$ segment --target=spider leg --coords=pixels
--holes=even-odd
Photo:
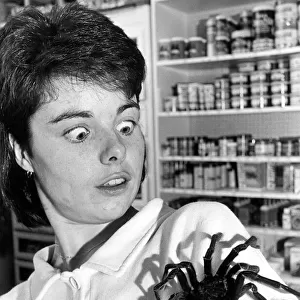
[[[184,291],[189,291],[190,289],[190,287],[185,275],[183,271],[179,268],[178,268],[176,264],[176,268],[173,269],[161,282],[154,286],[154,292],[157,300],[160,300],[160,297],[158,291],[169,281],[173,279],[177,276],[179,282],[181,286]]]
[[[245,272],[240,272],[244,274],[244,276],[248,277],[248,278],[256,280],[258,282],[263,283],[277,289],[282,289],[298,297],[300,297],[300,292],[297,291],[279,282],[254,273],[249,271],[243,271]]]
[[[238,299],[244,295],[247,291],[251,290],[255,298],[255,299],[260,300],[267,300],[264,296],[259,293],[256,286],[252,283],[248,283],[243,286],[238,298],[236,299]]]
[[[244,285],[245,277],[246,276],[240,275],[244,272],[240,272],[242,273],[239,273],[235,281],[233,294],[232,299],[234,300],[238,300],[245,292],[251,288],[246,285]],[[235,265],[229,270],[229,271],[226,276],[228,278],[232,278],[232,276],[242,269],[247,271],[250,270],[251,272],[258,273],[259,271],[259,267],[253,265],[249,265],[245,263],[240,263]]]
[[[247,241],[243,243],[238,245],[232,249],[228,255],[221,264],[216,273],[216,275],[218,275],[221,277],[223,277],[226,273],[230,264],[234,259],[236,257],[237,257],[240,252],[246,250],[249,246],[254,247],[256,247],[257,238],[255,236],[251,236]]]
[[[193,289],[197,289],[199,284],[198,280],[197,282],[197,277],[195,269],[192,263],[187,261],[183,261],[178,264],[178,267],[186,269],[189,276],[190,282],[193,288]]]
[[[255,273],[258,273],[260,269],[259,268],[258,266],[246,264],[247,263],[237,263],[227,272],[226,277],[230,278],[240,270],[251,271]]]
[[[217,233],[212,236],[210,245],[206,252],[205,256],[204,257],[204,275],[207,276],[212,276],[211,262],[213,253],[214,253],[216,244],[219,239],[220,239],[222,235],[221,233]]]

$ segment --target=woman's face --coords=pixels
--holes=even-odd
[[[44,207],[49,218],[57,216],[75,223],[104,223],[109,222],[123,215],[132,203],[140,185],[144,160],[145,144],[139,123],[139,107],[136,101],[127,99],[123,94],[107,91],[96,85],[81,83],[72,83],[68,80],[55,80],[54,85],[56,90],[55,99],[49,99],[31,118],[30,127],[32,135],[31,144],[32,153],[30,157],[31,164],[34,171],[38,192]]]

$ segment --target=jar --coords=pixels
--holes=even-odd
[[[275,24],[275,10],[273,6],[271,5],[260,5],[262,6],[257,6],[253,8],[252,13],[253,11],[253,23],[254,35],[254,39],[272,39],[274,38]]]
[[[232,54],[241,53],[247,53],[252,51],[252,35],[251,30],[247,29],[243,29],[245,30],[237,30],[232,33],[231,40],[231,52]]]
[[[171,55],[170,53],[171,47],[171,39],[165,38],[158,40],[158,46],[159,52],[158,57],[159,55],[159,60],[161,60],[170,59]]]
[[[252,136],[248,134],[242,134],[237,136],[237,156],[247,156],[249,153],[248,149],[249,143],[249,142],[252,138]]]
[[[202,157],[205,156],[207,156],[207,149],[206,145],[207,141],[207,137],[203,136],[205,137],[198,137],[198,142],[197,140],[198,148],[197,146],[198,151],[198,155]]]
[[[218,141],[219,145],[219,156],[223,157],[227,156],[227,140],[226,136],[222,136],[224,137],[220,137]]]
[[[270,99],[270,97],[266,95],[252,95],[250,101],[250,106],[253,108],[263,108],[268,106]]]
[[[178,154],[178,142],[177,137],[169,137],[168,139],[167,137],[167,142],[170,146],[170,155],[173,156],[179,155]]]
[[[227,20],[226,16],[219,14],[221,15],[217,15],[215,19],[216,25],[216,37],[225,37],[229,39],[230,37],[228,24],[228,20]]]
[[[249,106],[248,102],[249,104],[249,99],[251,98],[247,97],[235,96],[237,97],[231,97],[230,104],[231,108],[234,109],[243,109],[248,107]]]
[[[181,37],[175,37],[171,38],[171,59],[177,59],[184,58],[185,56],[185,48],[186,46],[185,39]]]
[[[249,95],[249,85],[239,84],[235,84],[237,85],[231,85],[231,94],[233,97],[237,96],[244,97],[248,97]]]
[[[193,57],[201,57],[206,55],[206,40],[201,37],[196,37],[196,36],[194,37],[190,37],[188,40],[189,50],[189,54],[188,56],[192,58]]]
[[[163,111],[166,112],[175,112],[177,109],[177,96],[168,96],[163,99]]]
[[[292,156],[292,139],[290,138],[281,138],[281,142],[282,148],[281,155],[284,156]]]
[[[240,23],[239,21],[240,28],[241,30],[245,29],[249,29],[252,30],[253,15],[252,11],[248,10],[244,10],[240,15]]]
[[[258,156],[264,156],[266,153],[266,147],[265,140],[263,139],[258,139],[256,140],[255,149],[255,155]]]
[[[188,83],[188,110],[191,111],[199,110],[199,106],[198,91],[198,87],[199,87],[198,83],[194,83],[190,82],[192,83]]]
[[[216,40],[215,45],[216,52],[215,55],[224,55],[229,54],[229,43],[230,41],[228,37],[224,36],[216,36]]]

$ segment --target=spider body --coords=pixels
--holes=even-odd
[[[247,292],[252,292],[255,300],[267,300],[258,290],[255,284],[251,282],[244,284],[246,278],[268,285],[276,289],[281,289],[300,298],[300,292],[297,291],[281,283],[259,275],[259,267],[243,263],[238,263],[231,267],[229,266],[237,255],[242,251],[246,250],[249,246],[256,247],[257,238],[252,236],[245,242],[234,247],[221,264],[217,271],[213,276],[212,272],[211,263],[216,244],[220,238],[222,234],[213,234],[210,245],[204,257],[204,278],[200,283],[197,279],[196,272],[191,262],[181,262],[177,264],[167,264],[161,282],[154,287],[154,292],[157,300],[160,300],[160,290],[170,281],[176,277],[181,285],[182,291],[173,294],[168,300],[238,300]],[[184,269],[187,273],[183,272]]]

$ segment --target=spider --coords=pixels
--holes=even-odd
[[[267,300],[258,290],[255,284],[251,282],[244,285],[245,277],[278,289],[282,289],[300,298],[300,292],[297,291],[277,281],[269,279],[258,274],[260,267],[242,263],[236,263],[232,268],[228,267],[240,252],[245,250],[250,246],[256,248],[257,237],[252,236],[245,242],[234,247],[221,264],[214,276],[212,273],[211,263],[216,244],[220,239],[222,235],[220,232],[212,236],[210,245],[204,257],[204,278],[200,283],[197,279],[197,275],[192,263],[185,261],[175,264],[166,264],[161,282],[154,286],[154,292],[157,300],[160,300],[159,291],[171,280],[177,277],[183,291],[171,295],[170,300],[236,300],[243,296],[246,292],[252,292],[254,299],[261,300]],[[182,269],[186,270],[188,278],[186,276]]]

